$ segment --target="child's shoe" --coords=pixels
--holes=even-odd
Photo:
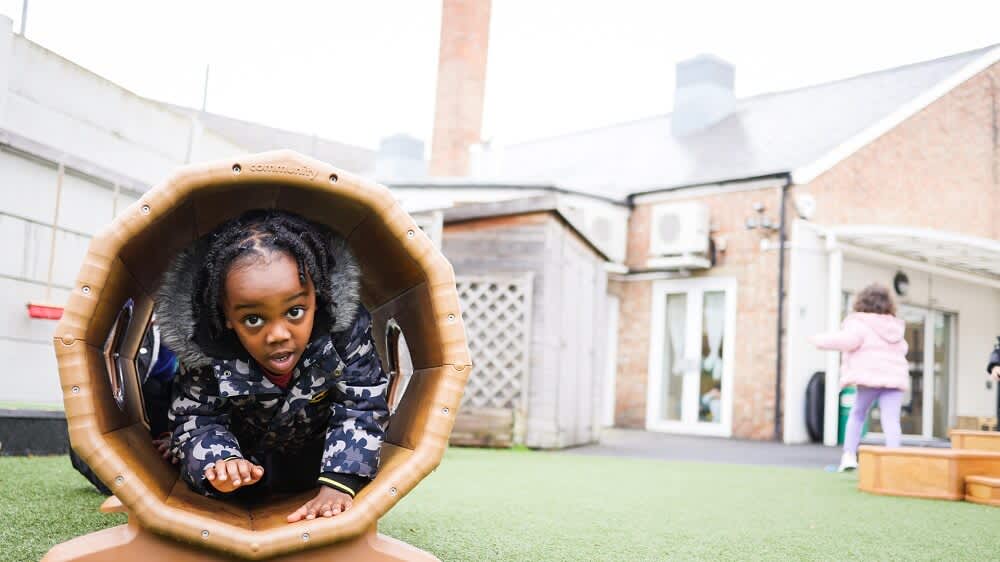
[[[858,466],[855,454],[850,452],[844,452],[841,458],[841,461],[837,472],[843,472],[855,470]]]

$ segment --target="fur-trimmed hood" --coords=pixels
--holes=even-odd
[[[194,314],[194,289],[207,249],[207,237],[203,237],[181,252],[173,259],[164,274],[156,295],[155,312],[163,343],[176,354],[181,364],[188,369],[198,369],[212,364],[213,360],[234,358],[221,356],[197,342],[198,320]],[[334,263],[329,273],[332,279],[334,301],[329,308],[331,333],[341,332],[351,327],[357,316],[360,305],[360,268],[346,241],[337,234],[330,233],[329,244]]]

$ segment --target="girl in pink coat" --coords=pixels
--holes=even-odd
[[[888,447],[899,447],[901,438],[900,414],[904,392],[909,389],[909,368],[907,360],[908,345],[905,339],[905,322],[895,316],[896,308],[888,289],[874,283],[859,293],[855,301],[852,314],[848,315],[839,331],[816,335],[809,339],[819,348],[843,352],[840,380],[841,387],[857,385],[857,395],[847,423],[843,454],[839,471],[857,469],[857,450],[863,426],[872,405],[878,399],[881,415],[881,422]]]

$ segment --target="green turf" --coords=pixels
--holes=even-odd
[[[427,550],[446,560],[816,559],[986,560],[1000,556],[1000,510],[973,504],[870,496],[857,491],[855,477],[812,470],[597,458],[537,452],[503,452],[462,449],[449,451],[441,466],[381,521],[381,531]],[[66,457],[0,459],[0,560],[37,560],[53,543],[123,521],[121,517],[100,515],[95,511],[102,499],[74,474]]]

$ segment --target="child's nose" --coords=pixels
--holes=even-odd
[[[267,338],[267,343],[278,343],[287,340],[291,337],[291,333],[284,325],[279,323],[272,328],[268,333]]]

